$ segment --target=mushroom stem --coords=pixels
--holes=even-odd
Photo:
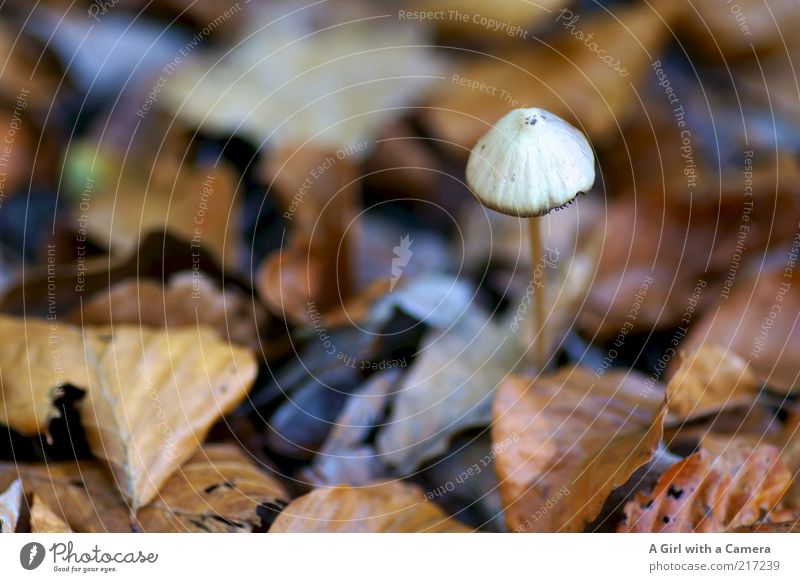
[[[537,371],[541,371],[545,368],[547,356],[546,349],[547,345],[545,319],[546,315],[545,300],[544,269],[536,269],[543,254],[541,238],[539,217],[529,217],[529,236],[531,256],[531,287],[533,291],[533,315],[532,319],[533,327],[533,363]]]

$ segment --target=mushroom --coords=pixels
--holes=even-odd
[[[501,119],[477,142],[470,155],[466,170],[467,183],[482,205],[502,213],[519,217],[529,217],[529,231],[533,288],[539,290],[534,292],[534,364],[541,371],[546,363],[545,290],[542,270],[536,270],[537,259],[543,255],[538,217],[569,204],[578,194],[591,188],[595,180],[594,154],[586,136],[564,120],[549,112],[538,108],[512,110]]]

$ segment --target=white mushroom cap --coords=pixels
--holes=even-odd
[[[578,193],[590,190],[595,178],[594,154],[585,135],[555,114],[537,108],[513,110],[502,118],[478,141],[471,154],[467,165],[466,176],[468,184],[483,205],[505,214],[523,217],[542,215],[571,201]]]

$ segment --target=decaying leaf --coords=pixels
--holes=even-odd
[[[620,531],[639,532],[719,532],[756,523],[776,507],[790,483],[791,474],[780,459],[778,448],[765,444],[753,446],[743,441],[709,438],[704,440],[699,451],[680,461],[662,474],[652,492],[648,494],[640,493],[625,506],[625,520],[620,526]]]
[[[432,330],[423,340],[419,355],[401,383],[386,425],[377,436],[377,446],[384,459],[401,474],[409,474],[423,462],[444,452],[451,437],[459,431],[489,424],[491,417],[491,404],[496,389],[503,377],[521,361],[523,352],[516,343],[515,334],[511,329],[494,322],[475,308],[463,314],[455,324],[444,330]]]
[[[738,533],[800,533],[800,519],[797,520],[784,522],[763,524],[758,524],[753,526],[737,528],[735,531]]]
[[[678,368],[668,385],[669,408],[670,420],[685,421],[718,412],[724,409],[747,405],[752,402],[759,389],[755,376],[748,369],[747,362],[735,354],[728,352],[716,345],[705,344],[691,353],[682,352],[679,357]]]
[[[668,37],[667,23],[674,13],[674,5],[660,2],[616,9],[613,15],[600,10],[590,15],[576,10],[553,11],[550,15],[556,27],[562,27],[568,32],[551,43],[524,44],[467,62],[433,99],[425,113],[425,119],[439,137],[460,147],[464,157],[482,134],[511,108],[505,96],[516,101],[516,107],[541,107],[575,124],[594,140],[603,141],[614,135],[637,100],[634,88]],[[594,48],[605,51],[602,59],[583,39],[590,35]],[[471,90],[467,83],[481,83],[493,90]]]
[[[266,139],[275,147],[304,143],[312,138],[317,144],[335,151],[341,148],[355,148],[375,134],[376,129],[398,115],[398,110],[414,97],[420,95],[442,68],[437,55],[426,48],[428,44],[424,30],[408,22],[385,25],[375,19],[363,18],[320,28],[317,14],[310,10],[296,10],[279,18],[253,6],[245,28],[233,47],[222,54],[187,62],[173,76],[165,87],[165,101],[183,117],[209,130],[241,135],[259,148]]]
[[[131,253],[148,232],[167,231],[183,240],[211,252],[220,264],[235,264],[238,245],[238,203],[237,194],[238,178],[233,169],[223,163],[198,166],[188,165],[180,155],[173,154],[158,157],[153,163],[152,173],[144,175],[138,163],[129,161],[119,168],[119,180],[109,187],[113,190],[94,197],[85,214],[86,232],[92,240],[115,253],[126,255]]]
[[[765,270],[749,278],[737,279],[728,297],[720,303],[718,308],[711,311],[697,322],[685,340],[687,348],[692,349],[704,342],[715,343],[747,360],[752,371],[758,379],[772,389],[787,393],[793,392],[800,384],[800,305],[800,286],[793,281],[792,267],[788,265],[778,270]]]
[[[347,402],[339,415],[324,444],[308,469],[302,473],[302,478],[316,486],[333,486],[339,484],[359,486],[386,476],[384,464],[373,446],[364,442],[375,427],[381,424],[387,407],[400,374],[400,369],[394,368],[376,373],[348,398]]]
[[[434,23],[442,33],[460,35],[484,41],[488,35],[495,36],[497,41],[512,39],[527,39],[529,29],[534,29],[537,24],[544,21],[559,9],[570,4],[571,0],[538,0],[534,2],[497,2],[487,3],[482,0],[414,0],[411,4],[414,10],[429,12],[446,11],[447,18],[436,19]],[[458,16],[448,17],[452,14]]]
[[[23,484],[23,489],[27,495],[37,498],[75,532],[132,532],[129,516],[129,509],[121,499],[106,469],[100,463],[91,461],[37,464],[0,463],[0,488],[15,479],[20,479]]]
[[[142,530],[148,532],[232,532],[251,531],[262,526],[263,521],[271,518],[288,503],[289,497],[283,486],[277,481],[261,470],[239,449],[230,445],[208,445],[202,448],[167,481],[151,504],[141,509],[135,517]]]
[[[176,273],[164,287],[153,281],[143,279],[122,281],[92,296],[70,315],[70,321],[84,325],[138,324],[151,327],[172,327],[206,325],[214,328],[220,337],[227,338],[236,343],[256,347],[258,343],[257,332],[266,315],[262,307],[237,289],[230,287],[221,290],[201,272]]]
[[[11,485],[4,492],[0,493],[0,533],[13,533],[16,529],[22,507],[23,499],[22,483],[17,479],[11,483]]]
[[[509,375],[500,386],[494,405],[493,442],[497,457],[496,467],[507,526],[510,531],[529,532],[580,532],[596,518],[611,491],[625,483],[635,471],[650,461],[657,449],[663,433],[663,423],[666,407],[663,389],[649,379],[636,374],[611,371],[596,376],[579,367],[567,367],[551,375],[531,380],[521,376]]]
[[[423,492],[416,486],[401,482],[384,482],[357,488],[346,486],[317,489],[293,501],[283,511],[270,529],[270,533],[312,532],[407,533],[450,533],[469,532],[468,528],[448,516],[435,504],[427,500]]]
[[[0,345],[0,371],[2,375],[2,402],[0,422],[24,434],[44,433],[55,412],[53,400],[59,387],[68,384],[86,391],[80,406],[81,422],[93,453],[111,464],[118,487],[135,510],[147,504],[173,471],[192,455],[213,423],[241,400],[250,388],[256,373],[255,359],[246,350],[219,341],[213,331],[203,327],[160,330],[119,325],[112,329],[87,327],[82,330],[60,323],[1,317],[0,322],[4,337],[19,338]]]
[[[682,6],[678,29],[679,33],[698,46],[696,56],[727,63],[736,59],[751,59],[755,52],[767,52],[773,50],[785,51],[786,43],[783,31],[794,30],[800,23],[800,17],[793,0],[771,0],[766,9],[762,0],[738,0],[735,9],[731,6],[729,10],[720,10],[711,3],[682,0],[674,3]]]
[[[54,512],[38,494],[34,493],[30,511],[30,521],[31,533],[72,533],[72,530],[61,517]]]

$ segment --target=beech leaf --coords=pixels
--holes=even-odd
[[[247,350],[219,341],[213,331],[203,327],[160,330],[121,325],[113,328],[77,328],[59,323],[0,317],[0,329],[5,337],[18,339],[0,345],[0,373],[2,377],[2,406],[0,410],[0,422],[27,435],[45,432],[49,421],[56,413],[52,404],[57,387],[69,384],[86,391],[79,405],[81,422],[93,454],[109,462],[119,488],[134,510],[147,504],[174,470],[194,452],[213,423],[230,410],[245,396],[256,376],[256,362]]]
[[[625,483],[634,472],[652,459],[662,437],[666,404],[662,388],[636,373],[610,372],[598,376],[578,367],[569,367],[532,381],[522,376],[509,375],[499,388],[494,405],[494,421],[492,432],[501,497],[509,530],[523,532],[580,532],[597,517],[611,491]]]
[[[678,462],[662,474],[651,493],[639,493],[625,507],[625,520],[620,526],[620,531],[637,532],[721,532],[741,526],[753,524],[776,507],[790,483],[791,474],[780,459],[778,450],[774,445],[763,444],[754,446],[743,440],[723,440],[710,438],[703,441],[699,451]]]
[[[170,478],[154,501],[137,513],[137,520],[143,530],[149,532],[247,532],[261,526],[263,520],[280,511],[289,501],[288,493],[280,483],[261,470],[237,447],[230,445],[207,445],[201,449]]]
[[[34,493],[30,513],[31,533],[72,533],[72,530],[63,519],[54,512],[39,495]]]
[[[312,532],[405,533],[456,533],[470,531],[467,527],[447,516],[441,508],[429,501],[417,486],[400,482],[385,482],[357,488],[346,486],[317,489],[295,500],[286,507],[270,529],[270,533]]]

